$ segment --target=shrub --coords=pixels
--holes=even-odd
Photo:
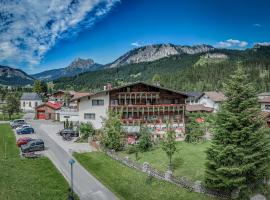
[[[140,132],[140,136],[141,134],[138,145],[140,150],[142,151],[146,151],[150,150],[151,146],[152,148],[151,133],[148,128],[144,127],[141,127]]]

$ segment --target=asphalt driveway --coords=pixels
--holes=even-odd
[[[62,128],[60,124],[49,121],[37,120],[31,120],[31,116],[28,114],[26,118],[28,122],[35,130],[37,137],[43,139],[47,148],[45,153],[64,176],[70,182],[70,166],[68,162],[69,160],[74,158],[70,152],[70,147],[72,150],[72,146],[62,145],[56,141],[54,137],[50,136],[50,134],[56,135],[56,132]],[[73,181],[74,185],[74,191],[77,193],[81,200],[114,200],[119,199],[103,185],[77,162],[73,166],[74,177]],[[73,150],[77,148],[80,150],[81,147],[73,147]],[[83,151],[88,151],[92,149],[87,149],[87,150],[83,148]]]

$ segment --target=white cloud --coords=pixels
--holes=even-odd
[[[248,43],[249,42],[243,41],[242,41],[234,39],[229,39],[225,41],[221,41],[217,43],[219,44],[215,45],[219,48],[243,48],[247,47]]]
[[[257,44],[263,46],[270,46],[270,42],[257,42],[259,43],[255,43],[255,46]]]
[[[143,46],[138,42],[134,42],[130,44],[133,46],[138,47]]]
[[[37,65],[48,51],[54,46],[57,41],[63,38],[70,37],[77,33],[82,29],[92,26],[95,21],[108,13],[115,4],[121,0],[45,0],[41,1],[25,0],[24,1],[18,0],[2,0],[0,3],[0,62],[8,63],[16,65],[17,64],[24,63],[30,65]]]
[[[256,24],[253,24],[253,26],[260,28],[262,25],[258,23],[254,23]]]

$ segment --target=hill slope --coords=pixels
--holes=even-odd
[[[117,67],[129,64],[132,64],[145,62],[149,62],[157,60],[174,55],[191,54],[196,54],[200,53],[207,52],[214,50],[214,47],[207,45],[185,46],[169,44],[157,44],[155,45],[149,45],[133,49],[133,50],[129,51],[122,56],[117,59],[113,62],[105,66],[106,68],[110,68]]]
[[[7,85],[14,86],[14,85],[18,86],[23,85],[32,84],[34,80],[31,76],[27,75],[26,73],[19,69],[11,68],[13,67],[4,66],[0,65],[0,84],[3,85]]]
[[[49,81],[63,77],[67,77],[74,76],[81,73],[89,71],[94,71],[102,68],[103,66],[94,62],[92,59],[85,59],[77,58],[67,67],[66,68],[62,68],[44,71],[40,73],[34,74],[32,76],[37,79],[44,81]]]
[[[212,49],[211,52],[192,54],[183,53],[174,55],[150,62],[147,62],[124,65],[107,69],[81,74],[75,77],[65,78],[55,80],[56,88],[67,88],[93,90],[102,89],[107,82],[111,82],[115,86],[128,82],[141,81],[146,81],[150,82],[155,74],[159,74],[161,78],[161,84],[168,87],[180,90],[187,91],[195,90],[200,91],[219,89],[222,89],[222,83],[236,68],[239,61],[243,64],[250,76],[250,80],[254,82],[258,90],[263,91],[270,91],[270,46],[256,46],[253,48],[241,51],[239,50]]]

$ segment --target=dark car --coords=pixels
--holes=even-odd
[[[20,146],[24,145],[33,140],[32,138],[26,137],[22,137],[24,138],[19,138],[16,143],[18,147],[22,147]]]
[[[21,148],[22,153],[34,152],[35,151],[41,151],[45,149],[44,142],[42,139],[34,139],[36,140],[29,141],[26,145],[22,145]]]
[[[35,133],[34,129],[31,127],[27,127],[20,129],[15,132],[18,134],[30,134]]]
[[[58,133],[62,136],[63,136],[78,137],[79,135],[79,133],[78,132],[71,129],[64,129],[62,130]]]
[[[13,129],[27,124],[23,119],[21,120],[15,120],[12,122],[10,124]]]

